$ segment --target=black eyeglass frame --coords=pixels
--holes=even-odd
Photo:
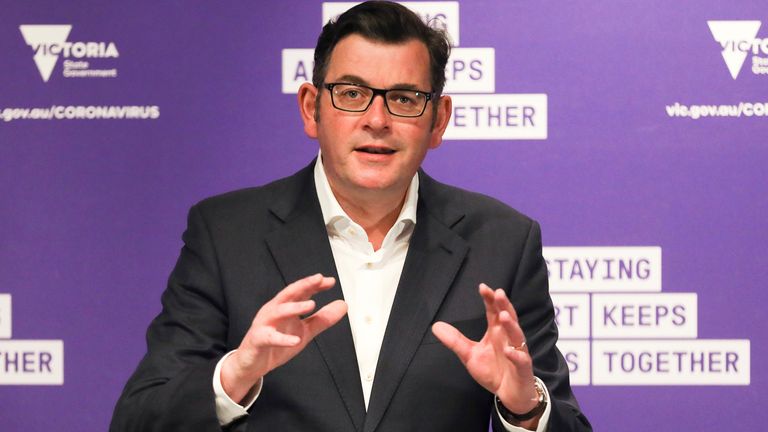
[[[416,89],[404,88],[380,89],[360,84],[348,82],[335,82],[331,83],[324,83],[323,87],[330,91],[331,101],[335,109],[347,112],[365,112],[371,105],[377,95],[381,95],[388,112],[394,116],[408,118],[414,118],[422,116],[426,110],[427,105],[435,96],[435,92],[428,92]],[[341,108],[336,105],[333,95],[333,88],[338,85],[347,85],[364,88],[371,90],[373,93],[368,103],[363,109],[353,110]],[[390,108],[387,101],[386,94],[391,91],[409,91],[423,94],[425,97],[425,101],[421,111],[416,115],[405,115],[393,113]]]

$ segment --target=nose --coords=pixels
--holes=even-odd
[[[383,95],[375,95],[369,107],[364,116],[365,127],[375,131],[389,130],[391,122],[391,116],[388,111]]]

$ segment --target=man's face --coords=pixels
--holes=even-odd
[[[298,94],[306,131],[309,136],[318,139],[323,157],[323,162],[328,179],[335,193],[350,196],[369,191],[404,193],[411,179],[421,164],[428,149],[439,147],[450,114],[450,99],[446,97],[428,102],[424,113],[421,117],[407,118],[394,116],[389,113],[382,97],[376,96],[366,112],[344,112],[333,107],[330,93],[326,88],[317,89],[309,84],[304,84]],[[341,39],[332,52],[325,79],[325,83],[350,82],[383,89],[408,88],[431,92],[428,49],[421,41],[413,40],[398,44],[390,44],[369,40],[354,34]],[[436,115],[433,109],[433,103],[439,103]],[[320,97],[319,104],[315,105],[316,97]]]

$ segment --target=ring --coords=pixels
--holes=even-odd
[[[522,351],[526,348],[527,344],[525,340],[521,343],[521,345],[517,347],[513,346],[511,347],[515,350]]]

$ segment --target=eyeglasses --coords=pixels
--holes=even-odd
[[[322,86],[330,91],[333,106],[337,109],[349,112],[364,112],[369,108],[376,95],[381,95],[389,113],[395,116],[404,117],[419,117],[424,113],[427,102],[434,97],[434,93],[429,93],[418,90],[402,89],[378,89],[363,85],[351,83],[327,83]]]

